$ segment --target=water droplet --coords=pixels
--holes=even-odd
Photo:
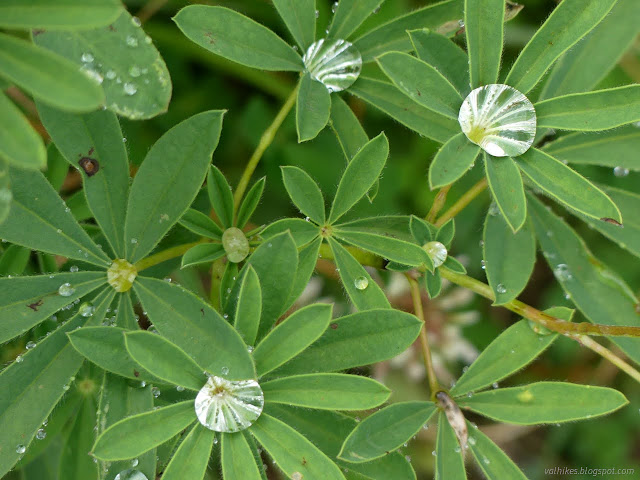
[[[46,431],[42,428],[41,428],[37,430],[35,437],[39,440],[43,440],[46,436]]]
[[[60,286],[58,290],[58,293],[60,296],[67,297],[71,296],[75,292],[75,288],[69,283],[68,282],[61,285]]]
[[[522,93],[509,86],[500,84],[491,84],[474,89],[467,97],[460,108],[458,120],[462,130],[470,141],[478,145],[492,156],[500,157],[521,155],[531,147],[536,133],[536,113],[533,105]]]
[[[468,443],[473,446],[474,445],[476,444],[476,439],[474,437],[470,437],[468,440]]]
[[[228,375],[229,371],[229,368],[225,366],[223,366],[222,368],[221,366],[221,371],[222,375]]]
[[[427,243],[422,247],[430,257],[434,265],[434,267],[438,267],[442,265],[446,259],[448,254],[446,247],[440,242],[433,241]]]
[[[483,458],[483,462],[485,465],[489,465],[490,464],[490,460],[486,457]]]
[[[130,35],[126,37],[126,43],[128,46],[133,48],[138,46],[138,42],[137,38],[131,35]]]
[[[81,61],[84,63],[90,63],[94,61],[94,56],[90,53],[86,52],[81,55]]]
[[[315,10],[315,17],[316,19],[319,18],[320,14],[319,10]]]
[[[248,353],[252,353],[254,349],[254,347],[249,345],[248,347],[247,345],[247,349]]]
[[[145,388],[147,385],[146,381],[141,381],[140,384],[140,388]]]
[[[135,78],[139,77],[141,75],[141,71],[139,67],[135,66],[131,66],[133,67],[130,67],[129,72],[130,75]]]
[[[330,93],[344,90],[353,84],[359,76],[362,66],[362,58],[359,52],[350,42],[340,39],[331,40],[325,39],[321,39],[311,45],[304,55],[303,60],[306,68],[314,79],[324,84]]]
[[[557,279],[562,282],[572,280],[573,277],[569,268],[568,265],[564,264],[558,264],[554,269],[554,273]]]
[[[181,386],[176,386],[176,391],[181,392],[183,392],[185,389],[185,387]]]
[[[75,273],[79,271],[79,268],[76,266],[71,266],[69,270],[70,272]]]
[[[436,450],[433,450],[432,452],[432,456],[435,456],[433,457],[437,456],[437,454]]]
[[[115,259],[107,271],[107,275],[108,283],[118,292],[126,292],[131,288],[137,276],[137,269],[129,262],[123,259]]]
[[[496,289],[497,293],[503,294],[507,292],[507,290],[505,286],[501,283],[497,285]]]
[[[298,472],[293,472],[291,476],[291,480],[302,480],[303,478],[303,477],[302,473]]]
[[[368,287],[369,283],[369,280],[364,276],[358,276],[354,281],[354,285],[357,290],[364,290]]]
[[[468,392],[467,395],[468,398],[472,398],[473,394],[472,392]]]
[[[22,363],[24,359],[22,356],[23,355],[17,355],[15,359],[15,362],[18,363]]]
[[[136,458],[132,460],[131,461],[131,466],[134,467],[138,466],[139,462],[140,461]]]
[[[381,6],[379,6],[375,8],[374,7],[373,14],[375,14],[379,13],[379,12],[381,8]]]
[[[132,469],[128,469],[118,473],[113,480],[149,480],[143,473],[138,470]]]
[[[94,81],[98,84],[102,84],[104,79],[104,78],[101,73],[93,69],[86,65],[80,68],[80,70],[88,77]]]
[[[499,386],[500,385],[496,382],[495,381],[492,385],[493,390],[494,389],[497,389]]]
[[[461,448],[458,444],[454,449],[455,454],[456,453],[460,453],[461,452]]]
[[[486,262],[485,260],[481,260],[481,266],[482,270],[485,270],[486,268]]]
[[[36,347],[36,343],[32,341],[29,341],[25,346],[26,349],[28,350],[32,349]]]
[[[537,323],[531,320],[528,320],[528,323],[531,329],[537,334],[543,336],[549,335],[553,333],[552,331],[544,326]]]
[[[245,259],[249,253],[250,250],[248,241],[244,233],[239,229],[235,227],[232,227],[225,230],[222,236],[222,241],[223,247],[227,255],[228,260],[233,263],[238,263]]]
[[[154,398],[158,398],[161,394],[160,390],[156,387],[152,387],[151,391]]]
[[[135,84],[128,82],[123,85],[123,90],[126,95],[131,96],[137,93],[137,88]]]
[[[199,392],[195,400],[195,411],[198,419],[202,425],[211,430],[221,432],[238,432],[251,426],[261,414],[264,404],[264,399],[262,391],[259,385],[255,380],[231,381],[215,376],[210,376],[205,384]]]
[[[138,242],[139,241],[135,238],[131,238],[130,242],[132,243],[130,244],[137,244]]]
[[[141,25],[141,21],[138,17],[134,16],[131,19],[131,23],[136,27],[140,27]]]
[[[152,41],[151,37],[147,35],[144,39],[146,45],[147,44],[151,44],[152,42]]]
[[[79,314],[84,317],[90,317],[94,314],[95,310],[95,306],[94,306],[89,302],[84,302],[79,308]]]
[[[616,166],[613,170],[614,175],[617,177],[626,177],[629,173],[629,169],[620,166]]]
[[[339,4],[337,1],[333,3],[331,9],[332,9],[332,13],[335,13],[339,5]]]
[[[25,453],[26,452],[26,448],[25,445],[21,444],[17,444],[15,452],[21,455]]]

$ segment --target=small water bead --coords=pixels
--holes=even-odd
[[[226,375],[225,376],[229,374],[229,368],[225,366],[223,366],[222,368],[221,366],[221,371],[222,375]]]
[[[61,285],[60,286],[58,290],[58,293],[60,296],[67,297],[71,296],[75,292],[75,288],[69,283],[68,282]]]
[[[254,351],[254,347],[249,345],[248,347],[247,345],[247,349],[248,353],[252,353]]]
[[[133,16],[131,19],[131,23],[136,27],[140,27],[141,25],[141,20],[137,17]]]
[[[108,282],[116,291],[121,293],[129,290],[132,286],[137,276],[137,269],[129,262],[123,259],[115,259],[107,271],[107,276]]]
[[[35,438],[39,440],[44,440],[42,439],[46,438],[46,432],[43,428],[39,428],[36,433]]]
[[[74,266],[70,267],[69,271],[73,273],[75,273],[79,271],[79,268],[77,266]]]
[[[462,449],[461,448],[458,444],[454,449],[455,454],[456,453],[460,453]]]
[[[423,248],[432,260],[434,267],[438,267],[442,265],[445,261],[447,257],[448,253],[446,248],[441,242],[433,241],[425,244]]]
[[[292,477],[291,475],[291,480],[303,480],[303,476],[302,473],[298,472],[293,472]]]
[[[95,311],[95,306],[88,302],[84,302],[79,308],[79,314],[84,317],[92,317]]]
[[[24,454],[26,451],[26,446],[22,444],[18,444],[15,451],[20,455]]]
[[[544,336],[549,335],[553,333],[554,332],[544,326],[537,323],[531,320],[528,320],[528,323],[533,332],[539,335]]]
[[[137,92],[137,87],[135,84],[127,82],[123,86],[123,90],[126,95],[131,96],[135,95]]]
[[[496,290],[497,293],[502,294],[506,293],[507,291],[506,287],[501,283],[497,285]]]
[[[229,381],[223,378],[211,375],[196,397],[194,406],[197,418],[203,426],[213,431],[230,433],[240,431],[248,428],[258,419],[262,412],[264,404],[264,398],[263,393],[259,385],[255,380]]]
[[[358,276],[354,281],[354,285],[357,290],[364,290],[368,287],[369,283],[369,280],[364,276]]]
[[[357,80],[362,68],[362,58],[359,52],[350,42],[340,39],[321,39],[311,45],[303,56],[304,65],[314,79],[325,85],[329,92],[335,92],[344,90],[350,86]]]
[[[90,53],[86,52],[81,55],[81,61],[85,63],[90,63],[94,61],[94,56]]]
[[[131,35],[130,35],[126,37],[126,44],[130,47],[134,48],[138,46],[138,42],[137,38]]]
[[[15,359],[15,362],[18,363],[22,363],[24,359],[22,356],[23,355],[17,355]]]
[[[554,269],[554,273],[557,279],[562,282],[571,280],[573,277],[569,268],[568,265],[564,264],[558,264]]]
[[[141,71],[139,67],[135,66],[131,66],[133,67],[130,67],[129,72],[130,75],[135,78],[140,76],[141,75]]]
[[[32,349],[36,347],[36,343],[32,341],[29,341],[25,346],[26,349],[28,350]]]
[[[485,465],[489,465],[490,464],[490,460],[486,457],[483,458],[483,462]]]
[[[476,444],[476,439],[473,437],[469,437],[468,442],[472,446]]]
[[[181,392],[183,392],[185,389],[185,387],[181,386],[176,386],[176,391]]]
[[[436,457],[437,455],[437,454],[436,450],[433,450],[432,452],[432,456]]]
[[[318,19],[320,15],[320,14],[319,10],[315,10],[315,18]]]
[[[113,480],[148,480],[147,476],[138,470],[134,469],[128,469],[118,473]]]
[[[250,250],[248,241],[244,233],[239,229],[235,227],[232,227],[225,230],[222,236],[222,241],[223,247],[227,255],[228,260],[233,263],[238,263],[245,259],[249,253]]]
[[[161,394],[160,390],[156,387],[152,387],[151,391],[154,398],[158,398]]]
[[[620,166],[616,166],[613,170],[614,175],[617,177],[626,177],[629,173],[629,169]]]
[[[474,89],[465,99],[460,109],[458,119],[462,130],[470,141],[478,145],[489,154],[496,157],[517,156],[526,152],[531,146],[534,140],[536,131],[536,114],[533,104],[520,92],[510,86],[499,84],[491,84]]]
[[[497,382],[495,382],[492,384],[492,388],[494,389],[498,389],[499,385]]]
[[[481,266],[482,270],[485,270],[486,268],[486,262],[485,260],[481,260]]]

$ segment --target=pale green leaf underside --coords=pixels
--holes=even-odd
[[[20,168],[43,168],[46,164],[47,156],[43,141],[31,126],[27,119],[17,106],[6,97],[4,93],[0,92],[0,145],[0,171],[4,171],[9,163]],[[5,178],[6,183],[9,180]]]
[[[123,8],[119,0],[57,0],[53,2],[49,0],[4,0],[0,6],[0,27],[15,29],[57,29],[61,28],[65,29],[95,27],[107,25],[117,18]]]

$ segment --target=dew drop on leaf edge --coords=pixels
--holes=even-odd
[[[303,57],[303,61],[307,70],[313,78],[321,83],[331,92],[338,92],[346,89],[356,81],[360,74],[362,67],[362,58],[359,52],[350,42],[340,39],[329,39],[325,38],[317,41],[308,48]]]

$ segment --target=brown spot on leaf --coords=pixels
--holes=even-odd
[[[338,329],[338,324],[336,323],[332,323],[330,326],[330,328],[335,330]]]
[[[46,32],[45,31],[44,29],[33,29],[32,32],[32,34],[34,37],[39,35]]]
[[[134,369],[134,375],[136,378],[139,377],[139,373],[138,371]]]
[[[40,299],[37,301],[26,306],[36,312],[38,311],[38,307],[43,305],[43,301],[44,300]]]
[[[95,159],[88,157],[83,157],[77,162],[80,166],[89,177],[93,176],[98,172],[100,167],[99,162]]]
[[[602,217],[601,220],[607,223],[623,228],[623,224],[612,218],[606,217]]]

